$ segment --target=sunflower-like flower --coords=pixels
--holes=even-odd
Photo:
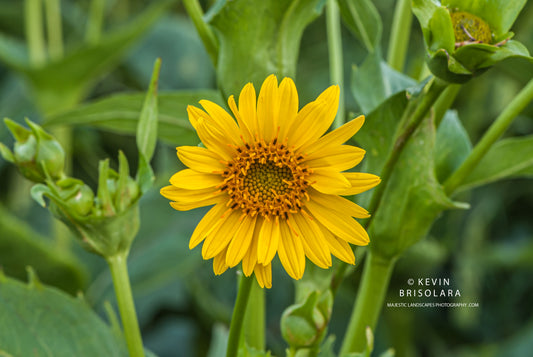
[[[161,195],[173,201],[169,205],[180,211],[214,205],[200,221],[191,237],[189,247],[193,248],[203,241],[202,255],[205,260],[213,258],[214,273],[218,275],[242,262],[242,271],[247,277],[254,273],[260,286],[270,288],[272,284],[271,263],[277,253],[284,268],[293,279],[300,279],[304,273],[306,257],[322,269],[332,266],[331,254],[343,261],[353,265],[355,258],[350,244],[367,245],[369,241],[368,232],[353,218],[367,218],[369,214],[366,210],[340,195],[355,195],[376,186],[381,180],[373,174],[345,171],[357,165],[363,158],[365,151],[360,148],[343,144],[359,130],[365,119],[361,116],[323,136],[334,120],[338,108],[339,86],[330,86],[317,99],[299,110],[298,95],[294,82],[285,77],[279,85],[275,76],[271,75],[263,82],[258,99],[253,84],[249,83],[241,90],[238,107],[233,96],[229,97],[228,103],[236,121],[221,107],[207,100],[199,101],[204,109],[188,106],[189,119],[205,147],[182,146],[177,148],[178,157],[188,168],[173,175],[170,180],[171,185],[161,189]]]

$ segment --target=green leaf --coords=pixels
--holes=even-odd
[[[138,124],[136,136],[137,144],[140,153],[143,155],[147,162],[149,162],[153,155],[155,149],[157,138],[157,119],[158,115],[157,94],[157,88],[159,75],[161,64],[161,60],[159,57],[155,62],[152,77],[141,112]]]
[[[437,131],[435,149],[435,168],[438,181],[443,182],[456,170],[472,150],[472,145],[468,135],[457,115],[457,112],[448,110],[446,113]]]
[[[393,69],[386,64],[378,53],[374,53],[367,56],[361,68],[353,67],[351,86],[352,93],[363,113],[367,114],[373,111],[388,98],[408,88],[416,85],[416,81],[409,77]]]
[[[110,356],[128,356],[123,342],[114,335],[109,327],[93,312],[83,300],[73,298],[53,288],[47,287],[39,283],[34,277],[27,285],[12,279],[0,276],[0,308],[2,312],[2,323],[0,327],[0,344],[3,354],[10,356],[41,356],[68,357],[75,356],[79,357]]]
[[[316,18],[321,13],[325,0],[261,1],[235,0],[231,1],[219,0],[224,2],[224,6],[217,5],[218,12],[210,15],[211,19],[210,23],[217,32],[219,41],[219,56],[217,64],[217,80],[225,98],[232,94],[237,95],[247,82],[253,82],[257,89],[269,74],[294,77],[296,66],[300,41],[303,31],[309,22]]]
[[[87,278],[85,268],[67,251],[58,249],[49,239],[34,231],[23,221],[14,216],[6,209],[0,205],[0,260],[4,274],[23,280],[26,276],[26,266],[33,266],[45,283],[56,286],[69,293],[74,294],[85,287]]]
[[[214,324],[212,334],[213,335],[207,356],[208,357],[225,357],[226,355],[227,343],[229,332],[227,328],[221,324]]]
[[[338,2],[342,18],[344,22],[356,38],[358,38],[365,46],[369,53],[379,52],[379,50],[382,32],[382,21],[379,13],[371,0],[338,0]]]
[[[121,94],[108,97],[79,107],[70,111],[50,117],[45,122],[45,126],[64,125],[89,125],[115,132],[135,135],[145,95],[141,92],[133,94]],[[223,106],[223,101],[219,92],[214,90],[203,90],[199,91],[182,91],[158,93],[158,137],[165,142],[175,145],[196,145],[199,140],[189,122],[186,109],[188,105],[195,105],[199,100],[206,99]]]
[[[525,136],[527,137],[512,138],[500,140],[491,148],[469,176],[465,180],[459,190],[469,189],[503,179],[507,178],[522,177],[533,177],[533,136]]]

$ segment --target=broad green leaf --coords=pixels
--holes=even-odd
[[[157,94],[157,90],[160,67],[161,67],[161,60],[159,57],[154,64],[152,77],[141,112],[137,128],[136,137],[137,144],[140,154],[144,156],[145,160],[149,162],[153,155],[155,149],[157,138],[157,119],[158,115]]]
[[[364,114],[367,114],[373,111],[388,98],[398,93],[416,85],[416,81],[409,77],[389,67],[382,59],[379,53],[374,53],[367,56],[364,62],[360,68],[354,66],[352,74],[351,89],[355,99]]]
[[[371,0],[338,0],[338,2],[343,20],[352,33],[364,44],[369,53],[379,52],[379,48],[382,34],[382,21],[379,13]]]
[[[30,282],[26,284],[0,275],[0,311],[2,311],[2,322],[0,326],[0,351],[7,356],[63,357],[128,356],[124,343],[112,331],[89,307],[83,300],[74,298],[53,288],[47,287],[41,284],[30,271]]]
[[[469,176],[465,180],[459,190],[469,189],[503,179],[517,177],[533,177],[533,136],[504,139],[499,141],[491,148]]]
[[[443,182],[455,171],[468,155],[473,148],[468,135],[457,115],[457,111],[447,111],[437,131],[435,149],[435,168],[438,181]]]
[[[247,82],[253,82],[257,90],[268,75],[273,73],[282,76],[294,77],[298,55],[299,45],[302,33],[306,26],[321,13],[325,0],[260,1],[236,0],[231,1],[219,0],[224,5],[217,4],[218,13],[210,14],[210,23],[217,32],[219,41],[219,56],[217,64],[217,78],[225,98],[232,94],[237,95]]]
[[[381,205],[375,215],[369,231],[370,239],[370,248],[374,254],[390,258],[397,256],[426,235],[433,222],[443,210],[454,208],[464,208],[464,206],[452,202],[446,195],[435,177],[434,156],[435,130],[431,120],[426,120],[420,126],[407,143],[397,163],[381,201]]]
[[[141,93],[121,94],[108,97],[79,107],[70,111],[50,117],[44,124],[45,126],[64,125],[91,125],[102,129],[120,133],[135,134],[145,94]],[[197,105],[198,100],[205,99],[223,105],[223,101],[219,92],[214,90],[164,92],[158,94],[158,138],[166,142],[175,145],[196,145],[199,141],[192,127],[189,122],[186,109],[188,105]]]
[[[87,278],[85,268],[67,251],[57,249],[51,240],[32,230],[27,224],[11,214],[8,210],[0,205],[0,263],[3,271],[9,276],[23,280],[26,276],[26,268],[29,264],[35,269],[45,283],[56,286],[72,294],[84,288]]]

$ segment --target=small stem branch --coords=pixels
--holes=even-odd
[[[49,55],[52,60],[57,60],[62,58],[64,53],[63,44],[62,31],[62,27],[61,8],[59,0],[45,0],[46,20],[47,25],[48,43],[48,47]]]
[[[372,220],[376,213],[395,166],[405,146],[416,129],[426,116],[431,107],[435,102],[447,85],[439,80],[435,80],[430,87],[428,91],[423,97],[413,113],[409,116],[403,129],[396,139],[392,149],[380,175],[382,182],[376,187],[369,205],[368,210],[372,215],[365,223],[365,228],[370,226]]]
[[[492,146],[501,136],[507,129],[513,121],[520,113],[533,99],[533,80],[530,80],[526,86],[521,90],[492,124],[474,148],[470,154],[457,170],[447,179],[443,186],[446,193],[450,196],[456,190],[477,165]]]
[[[407,49],[409,41],[412,20],[411,7],[411,0],[398,0],[396,5],[392,24],[387,56],[387,62],[390,67],[398,71],[402,72],[404,67]]]
[[[256,280],[252,284],[249,300],[245,315],[244,326],[244,337],[247,345],[261,351],[265,349],[265,290],[260,287]]]
[[[106,258],[109,265],[114,285],[116,297],[124,331],[124,333],[130,357],[144,357],[144,350],[136,313],[133,300],[130,282],[127,269],[127,253],[120,253],[112,257]]]
[[[86,27],[85,39],[87,43],[93,44],[97,44],[100,40],[102,31],[104,14],[105,6],[105,0],[92,0],[91,2],[89,14]]]
[[[240,280],[237,297],[234,308],[230,327],[226,357],[234,357],[238,355],[239,344],[245,313],[249,298],[254,276],[247,277],[243,275]]]
[[[27,42],[29,50],[29,56],[31,65],[37,67],[43,65],[46,60],[45,44],[44,40],[43,27],[42,4],[41,0],[25,0],[25,29]]]
[[[343,342],[339,356],[354,352],[361,352],[365,350],[366,343],[365,334],[365,330],[368,325],[374,331],[386,294],[393,269],[395,263],[395,259],[389,259],[376,256],[370,251],[366,258],[365,267],[361,284],[356,301]]]
[[[344,86],[343,81],[344,77],[343,70],[343,58],[342,41],[340,15],[338,5],[335,0],[327,0],[326,16],[326,20],[329,58],[330,78],[331,83],[339,85],[340,91],[339,106],[335,120],[333,124],[333,129],[337,128],[344,124],[345,119],[344,98]]]
[[[194,24],[199,35],[203,42],[204,46],[214,65],[216,67],[218,59],[218,42],[212,30],[207,23],[203,20],[203,11],[200,5],[198,0],[182,0],[186,10]]]

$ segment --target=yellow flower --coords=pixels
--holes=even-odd
[[[339,86],[330,86],[317,99],[298,110],[298,95],[293,80],[285,77],[278,87],[277,78],[272,74],[263,82],[258,99],[253,85],[249,82],[240,93],[238,107],[233,96],[227,100],[236,121],[222,108],[206,99],[199,102],[205,110],[188,106],[189,119],[205,147],[182,146],[177,148],[179,159],[188,167],[172,176],[170,180],[171,185],[161,189],[161,194],[172,201],[171,206],[180,211],[214,205],[198,224],[191,238],[189,246],[191,250],[203,241],[202,255],[205,260],[213,258],[214,273],[218,275],[242,262],[243,273],[248,276],[254,273],[261,287],[272,287],[271,262],[277,253],[284,268],[293,279],[300,279],[304,273],[306,257],[322,269],[332,266],[331,254],[351,265],[356,261],[350,244],[367,245],[369,241],[368,232],[353,218],[368,218],[368,212],[353,202],[338,195],[355,195],[376,186],[381,180],[376,175],[354,172],[343,172],[358,164],[363,158],[365,151],[354,146],[342,145],[360,129],[364,121],[363,115],[325,135],[337,112],[339,97]]]

